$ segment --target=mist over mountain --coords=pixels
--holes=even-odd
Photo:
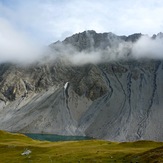
[[[163,60],[163,34],[160,33],[151,37],[139,33],[128,36],[118,36],[112,33],[97,33],[94,31],[85,31],[69,37],[64,40],[53,43],[47,48],[43,55],[37,55],[35,62],[28,62],[25,67],[20,64],[11,63],[10,56],[7,60],[0,59],[7,62],[0,64],[0,129],[9,131],[27,133],[51,133],[65,135],[84,135],[104,139],[118,141],[128,141],[146,139],[163,141],[163,129],[162,124],[163,108]],[[32,60],[32,55],[30,55],[30,60]]]
[[[75,34],[72,36],[67,38],[62,42],[59,41],[50,45],[52,49],[52,54],[50,58],[54,60],[59,57],[60,58],[69,64],[76,65],[83,65],[89,63],[97,64],[99,63],[115,61],[130,59],[163,59],[163,55],[162,54],[163,50],[162,46],[163,40],[163,34],[159,33],[150,37],[148,35],[144,35],[140,33],[132,34],[134,35],[124,36],[118,36],[110,32],[111,33],[96,33],[96,32],[92,30],[93,31],[85,31],[81,33]]]
[[[100,63],[113,61],[118,60],[129,58],[138,59],[144,58],[151,59],[163,59],[162,53],[163,49],[162,47],[163,39],[163,34],[159,33],[150,37],[148,35],[144,35],[140,33],[135,34],[127,36],[118,36],[112,33],[97,33],[92,30],[82,32],[69,37],[62,41],[58,41],[52,44],[48,47],[40,45],[34,42],[33,42],[22,33],[18,34],[10,28],[10,27],[7,23],[3,23],[1,29],[5,31],[0,39],[1,44],[0,45],[1,52],[0,53],[0,63],[10,62],[21,65],[26,65],[31,64],[37,62],[42,62],[47,59],[47,62],[56,60],[59,58],[65,61],[65,64],[78,65],[83,65],[89,63],[97,64]],[[8,39],[8,34],[9,32],[13,39]]]

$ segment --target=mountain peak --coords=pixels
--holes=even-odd
[[[134,42],[138,40],[142,35],[141,33],[135,33],[131,35],[129,35],[126,39],[126,41],[129,41]]]
[[[116,35],[111,32],[107,33],[97,33],[96,31],[92,30],[88,30],[81,33],[78,33],[66,38],[63,42],[65,44],[70,44],[74,46],[74,47],[80,51],[85,50],[91,49],[93,48],[97,49],[95,48],[105,48],[110,45],[112,41],[116,39],[117,40],[121,39],[120,37]]]
[[[158,38],[163,38],[163,33],[161,32],[160,32],[155,36]]]

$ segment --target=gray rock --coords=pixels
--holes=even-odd
[[[163,141],[163,118],[162,120],[163,112],[162,108],[163,106],[163,62],[158,60],[135,60],[128,59],[122,61],[107,63],[95,64],[89,64],[82,66],[76,66],[66,65],[60,60],[53,63],[39,64],[31,65],[27,67],[21,67],[16,65],[4,64],[0,66],[0,129],[9,131],[27,133],[50,133],[64,135],[84,135],[102,139],[117,141],[130,141],[144,139]],[[117,36],[111,33],[98,34],[94,31],[89,31],[80,33],[66,39],[63,43],[71,43],[80,50],[91,48],[97,48],[101,47],[101,41],[104,46],[112,46],[115,39],[121,41],[122,38],[127,40],[127,36],[123,37]],[[128,40],[133,41],[141,35],[137,35],[129,36]],[[68,83],[67,88],[63,87]],[[52,49],[56,44],[52,45]]]

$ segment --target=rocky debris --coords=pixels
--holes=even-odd
[[[24,152],[21,153],[22,156],[26,155],[26,156],[32,153],[31,150],[25,149]]]

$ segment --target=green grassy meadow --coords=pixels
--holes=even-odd
[[[63,163],[82,163],[86,162],[91,163],[98,163],[102,162],[111,163],[117,162],[118,163],[156,163],[163,162],[163,143],[161,142],[144,141],[130,142],[120,143],[116,142],[112,142],[100,140],[93,140],[69,141],[57,142],[39,141],[33,140],[21,134],[12,134],[4,131],[0,131],[0,163]],[[20,155],[27,149],[32,152],[28,155]]]

